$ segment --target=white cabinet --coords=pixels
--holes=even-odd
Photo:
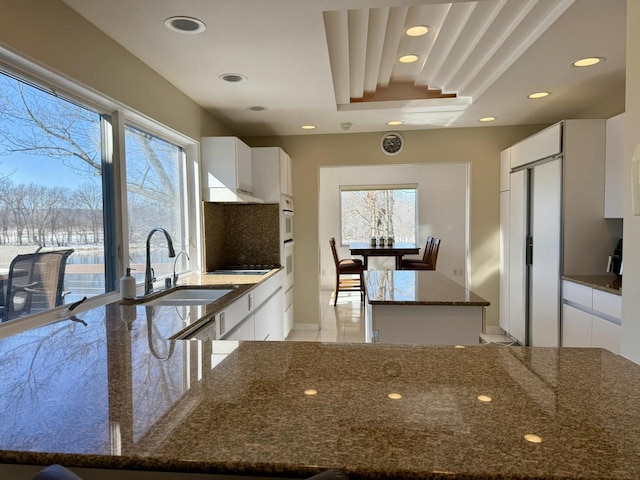
[[[559,123],[539,132],[516,144],[511,147],[510,161],[512,169],[522,166],[535,161],[562,153],[562,124]]]
[[[623,200],[624,184],[624,158],[625,136],[625,114],[623,113],[606,120],[606,159],[605,182],[605,201],[604,214],[605,218],[623,218],[624,208]]]
[[[267,202],[280,202],[280,198],[281,194],[292,196],[292,187],[291,158],[285,151],[278,147],[253,147],[252,151],[254,178],[254,195],[263,199]]]
[[[236,137],[202,137],[201,142],[201,152],[203,199],[207,201],[225,201],[229,202],[248,201],[259,201],[259,198],[253,197],[253,165],[251,148]]]
[[[562,334],[562,347],[593,347],[604,348],[618,355],[620,348],[621,296],[606,292],[573,282],[563,280]]]
[[[500,160],[500,281],[499,326],[506,332],[510,332],[509,297],[509,213],[510,191],[510,162],[511,148],[501,151]]]
[[[283,302],[282,281],[283,271],[280,271],[259,284],[254,288],[240,297],[215,316],[217,323],[217,338],[225,340],[283,340]]]

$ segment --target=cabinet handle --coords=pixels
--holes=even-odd
[[[225,332],[225,313],[223,312],[221,312],[219,316],[220,330],[220,335],[222,336]]]
[[[253,294],[250,293],[248,297],[248,307],[249,311],[253,310],[254,307]]]

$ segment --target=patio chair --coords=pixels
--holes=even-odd
[[[65,249],[45,252],[39,251],[35,253],[17,255],[12,261],[10,266],[4,303],[1,314],[1,320],[6,321],[14,319],[20,316],[40,311],[44,311],[63,304],[63,297],[68,292],[63,292],[63,285],[67,259],[74,251],[73,249]]]

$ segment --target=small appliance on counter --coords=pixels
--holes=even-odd
[[[607,269],[606,271],[610,273],[614,273],[616,276],[621,277],[623,272],[622,241],[622,239],[619,240],[613,254],[608,257]]]

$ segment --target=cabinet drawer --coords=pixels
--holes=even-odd
[[[563,297],[564,299],[589,308],[592,308],[593,300],[593,289],[589,287],[565,280],[562,284],[563,290]]]
[[[618,319],[621,319],[621,296],[593,289],[593,309],[598,312],[604,313]]]

